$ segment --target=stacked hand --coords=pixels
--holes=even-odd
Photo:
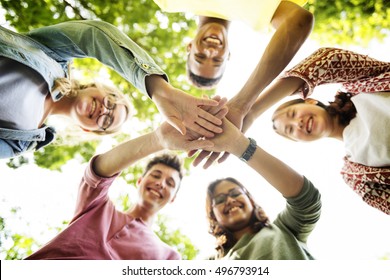
[[[167,122],[165,122],[156,130],[157,140],[164,148],[172,150],[176,150],[195,151],[195,152],[199,149],[209,149],[214,145],[211,141],[203,135],[191,129],[187,129],[184,135]],[[227,112],[227,108],[225,105],[227,101],[225,97],[221,99],[218,95],[212,99],[219,105],[215,106],[202,106],[202,109],[211,114],[216,118],[222,123],[222,120],[225,116]],[[221,131],[222,131],[222,127],[218,127]]]
[[[154,75],[147,77],[147,90],[158,109],[161,114],[165,116],[166,120],[170,124],[184,136],[187,132],[187,128],[205,137],[213,137],[217,133],[221,133],[221,118],[214,113],[221,109],[219,101],[206,98],[196,98],[178,89],[173,87],[160,76]],[[212,107],[214,110],[210,111]]]
[[[205,163],[204,162],[203,168],[207,169],[209,167],[217,160],[218,164],[223,162],[228,158],[229,154],[229,153],[225,151],[221,151],[219,152],[215,151],[211,152],[212,151],[202,150],[195,159],[193,163],[194,167],[200,164],[206,157],[207,159]],[[225,122],[227,122],[230,124],[235,125],[238,130],[241,129],[243,122],[243,118],[244,114],[239,110],[228,104],[228,112],[226,116]],[[188,156],[192,156],[194,155],[196,151],[191,151],[188,155]],[[224,152],[222,156],[220,156],[220,152]]]
[[[236,127],[238,132],[242,125],[244,116],[240,110],[231,105],[227,107],[227,99],[217,96],[211,99],[206,97],[202,98],[196,98],[178,89],[173,87],[160,76],[154,75],[147,77],[147,90],[160,112],[166,117],[166,122],[155,132],[164,147],[170,149],[174,149],[190,151],[188,154],[190,156],[194,155],[198,149],[203,149],[192,163],[196,166],[207,157],[208,158],[203,168],[208,168],[217,158],[219,163],[223,162],[230,154],[225,150],[211,149],[212,142],[216,141],[220,139],[226,140],[226,135],[222,132],[227,123]],[[220,152],[224,153],[220,158]],[[226,115],[227,119],[224,119]]]

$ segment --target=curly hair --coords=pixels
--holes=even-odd
[[[222,179],[218,179],[214,181],[209,184],[207,189],[206,204],[206,208],[207,218],[209,225],[209,233],[216,238],[216,242],[217,258],[221,258],[225,256],[228,251],[235,245],[238,240],[236,240],[232,232],[220,225],[217,220],[214,214],[212,202],[214,193],[216,188],[220,183],[224,181],[228,181],[240,187],[247,196],[251,202],[254,208],[250,222],[251,227],[253,232],[255,233],[259,232],[262,228],[267,227],[271,227],[270,221],[268,217],[264,211],[254,200],[252,196],[246,188],[239,181],[231,177],[227,177]]]

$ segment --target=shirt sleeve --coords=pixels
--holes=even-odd
[[[334,48],[321,48],[306,58],[293,68],[283,73],[281,78],[292,77],[296,77],[300,78],[305,82],[301,89],[299,89],[297,93],[301,95],[302,98],[306,98],[312,94],[315,87],[322,84],[337,83],[341,83],[347,85],[359,82],[359,80],[370,77],[374,77],[390,70],[390,63],[382,62],[361,54],[346,50]]]
[[[372,167],[366,166],[350,161],[345,156],[344,163],[341,173],[345,183],[369,205],[381,211],[386,214],[390,215],[390,167]]]
[[[27,35],[52,50],[48,55],[60,63],[65,64],[73,58],[84,58],[89,57],[94,58],[114,70],[143,93],[147,94],[145,82],[146,76],[154,74],[160,75],[168,81],[168,77],[149,55],[149,54],[124,33],[114,26],[106,22],[93,20],[86,20],[82,21],[71,21],[41,28],[31,31]]]
[[[12,145],[10,144],[14,144],[12,142],[12,140],[0,139],[0,159],[11,158],[17,155],[17,154],[14,149]]]
[[[79,188],[75,212],[75,216],[73,220],[77,219],[79,216],[93,208],[104,203],[109,199],[108,195],[108,191],[113,182],[119,174],[119,173],[111,177],[106,178],[98,176],[93,170],[92,165],[97,156],[94,156],[90,161],[88,166],[85,171],[84,175],[81,181]]]
[[[319,192],[310,181],[306,178],[304,178],[304,184],[302,189],[299,195],[291,198],[287,198],[287,204],[285,209],[280,213],[275,221],[275,224],[281,223],[285,227],[286,227],[295,235],[297,239],[305,243],[306,243],[308,237],[313,230],[320,217],[321,211],[321,196]]]

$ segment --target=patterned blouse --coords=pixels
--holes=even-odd
[[[334,48],[320,48],[315,52],[290,70],[285,72],[281,77],[298,77],[306,82],[298,92],[302,98],[306,98],[311,95],[315,87],[322,84],[337,83],[341,83],[344,91],[348,92],[354,95],[361,93],[390,92],[390,62],[384,62],[376,60],[365,55],[358,54],[350,51]],[[344,157],[344,165],[341,171],[344,180],[352,189],[356,193],[369,205],[378,209],[386,214],[390,215],[390,166],[378,167],[371,167],[349,161],[347,157]]]

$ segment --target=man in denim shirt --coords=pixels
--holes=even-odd
[[[199,105],[218,105],[217,101],[192,97],[184,92],[171,86],[166,75],[147,53],[128,37],[114,26],[106,22],[84,20],[86,21],[71,21],[37,29],[22,35],[0,27],[0,70],[1,98],[8,93],[10,107],[1,108],[0,121],[0,158],[12,157],[32,149],[38,149],[52,141],[55,133],[53,128],[44,125],[45,117],[58,112],[51,112],[51,108],[62,108],[59,104],[67,102],[62,91],[56,87],[56,81],[69,77],[67,73],[69,63],[74,58],[82,58],[91,57],[112,68],[142,92],[147,94],[155,103],[160,112],[166,117],[168,122],[182,133],[186,134],[186,126],[208,137],[220,132],[220,120],[203,110]],[[68,108],[75,105],[64,104],[67,109],[57,113],[75,118],[79,125],[83,121],[93,123],[86,129],[101,132],[108,128],[116,117],[116,126],[120,126],[119,117],[123,120],[123,113],[119,114],[113,102],[112,107],[107,107],[107,102],[103,100],[106,95],[90,98],[91,102],[83,107],[83,116],[73,116],[81,108]],[[23,95],[25,89],[33,91],[37,96],[34,100],[39,106],[39,112],[35,112],[35,105],[28,106],[28,101],[25,106],[34,110],[27,110],[35,120],[35,123],[24,124],[14,123],[12,118],[20,113],[19,102],[27,97],[27,93]],[[108,115],[109,124],[103,123],[103,128],[97,120],[103,115]],[[8,118],[2,119],[4,110],[9,111]],[[21,81],[25,88],[15,90],[15,85],[19,86]],[[16,83],[12,80],[15,72],[19,79]],[[14,92],[19,94],[18,100],[13,100]],[[9,74],[10,65],[14,72]],[[30,120],[30,115],[23,120]]]

